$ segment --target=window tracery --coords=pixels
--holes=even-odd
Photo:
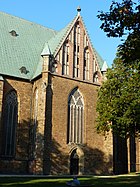
[[[5,98],[3,112],[3,140],[2,155],[6,157],[13,157],[15,155],[16,139],[16,131],[18,115],[18,106],[17,95],[15,91],[12,91],[8,93]]]
[[[68,117],[69,115],[68,124],[68,143],[79,143],[77,144],[83,143],[83,139],[84,123],[84,105],[82,96],[77,88],[76,90],[72,90],[74,91],[70,94],[68,104]]]

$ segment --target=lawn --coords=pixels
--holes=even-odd
[[[51,177],[0,177],[0,187],[2,186],[5,187],[19,187],[23,186],[32,187],[65,187],[66,185],[65,186],[66,181],[70,180],[72,178],[57,177],[59,178]],[[81,184],[92,184],[93,187],[132,187],[136,187],[140,186],[140,175],[127,175],[123,176],[112,176],[98,177],[100,176],[81,177],[77,178],[80,180]]]

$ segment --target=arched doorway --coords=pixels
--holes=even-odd
[[[79,157],[76,151],[78,149],[74,149],[72,153],[71,152],[70,161],[70,174],[73,175],[78,175],[79,171]]]

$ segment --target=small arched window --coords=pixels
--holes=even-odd
[[[17,95],[15,91],[10,91],[6,96],[4,101],[3,114],[3,140],[2,155],[6,157],[14,157],[15,153],[16,143],[16,130],[18,118],[18,106]]]
[[[98,83],[99,81],[99,79],[98,72],[95,72],[93,76],[93,82]]]
[[[68,143],[76,143],[80,144],[83,143],[83,139],[84,125],[84,107],[83,98],[81,94],[77,88],[73,90],[69,96],[68,103],[68,139]]]

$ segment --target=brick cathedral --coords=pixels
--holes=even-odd
[[[80,8],[78,8],[76,17],[59,32],[28,21],[2,12],[0,12],[0,174],[42,174],[53,175],[74,174],[78,175],[89,174],[105,174],[122,173],[139,170],[140,160],[139,145],[139,141],[134,138],[127,142],[116,137],[114,139],[111,133],[106,139],[101,135],[96,133],[96,110],[97,92],[105,78],[105,74],[107,69],[107,65],[100,56],[92,44],[80,13]]]

